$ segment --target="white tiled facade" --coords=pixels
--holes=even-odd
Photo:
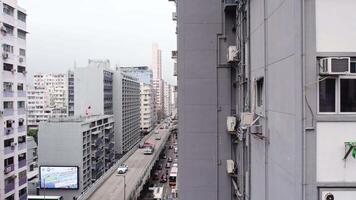
[[[153,97],[153,90],[151,85],[150,84],[146,84],[142,83],[141,82],[140,86],[141,108],[140,106],[141,120],[141,132],[145,133],[149,132],[153,129],[154,121],[154,116]]]
[[[27,71],[26,58],[26,11],[18,6],[16,0],[0,0],[0,38],[1,48],[0,48],[2,71],[0,75],[1,84],[3,91],[1,98],[1,112],[0,121],[2,133],[0,137],[2,141],[0,143],[0,198],[7,200],[23,200],[27,199],[27,176],[26,153],[26,112],[25,108],[26,102],[26,75]]]
[[[165,116],[171,116],[172,112],[172,86],[166,82],[164,82],[164,110]]]
[[[44,74],[34,74],[34,87],[28,90],[27,97],[28,95],[28,125],[36,127],[40,121],[45,121],[52,117],[56,118],[60,117],[64,117],[68,116],[68,78],[67,74]]]

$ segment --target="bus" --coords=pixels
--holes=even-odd
[[[170,186],[174,186],[176,185],[176,181],[177,177],[178,169],[177,167],[172,167],[171,170],[169,177],[169,184]]]
[[[165,188],[161,187],[155,187],[153,191],[153,199],[156,200],[163,200],[163,189]]]

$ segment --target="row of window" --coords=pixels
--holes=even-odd
[[[3,70],[6,71],[12,72],[16,69],[14,69],[14,65],[12,64],[7,63],[3,63]],[[26,68],[27,67],[18,65],[17,68],[17,72],[20,73],[26,73],[27,71],[26,72]]]
[[[14,36],[14,33],[15,27],[11,25],[4,23],[3,24],[4,28],[5,26],[5,30],[2,30],[2,33],[3,35],[7,35]],[[26,40],[26,36],[27,32],[21,29],[17,28],[17,37],[21,39]]]
[[[14,46],[7,44],[2,44],[3,51],[9,53],[13,54],[14,52]],[[21,48],[19,48],[19,55],[25,57],[26,55],[26,50]]]
[[[7,4],[3,3],[3,13],[8,14],[6,15],[14,16],[15,10],[15,8]],[[27,18],[26,14],[20,11],[17,11],[17,19],[23,22],[26,22],[26,16]]]
[[[6,109],[12,109],[14,108],[13,101],[4,101],[3,104],[3,108]],[[18,101],[17,104],[17,108],[20,109],[24,109],[25,107],[25,101]]]

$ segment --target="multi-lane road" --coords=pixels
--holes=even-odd
[[[140,182],[142,177],[146,171],[153,158],[155,154],[160,152],[155,151],[152,155],[144,155],[143,149],[137,149],[125,162],[128,166],[128,170],[125,174],[119,175],[115,172],[104,182],[103,182],[89,198],[91,200],[124,200],[124,195],[128,196],[128,195],[136,190],[136,185]],[[153,134],[145,141],[155,145],[155,150],[158,149],[159,146],[164,145],[165,138],[169,137],[169,129],[159,129],[159,126],[156,130],[159,134]],[[161,140],[156,140],[157,135],[161,137]],[[126,183],[126,188],[124,188],[124,178]]]

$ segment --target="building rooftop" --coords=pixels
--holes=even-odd
[[[88,116],[74,116],[62,118],[52,118],[47,121],[50,123],[54,123],[69,122],[89,122],[102,119],[105,118],[109,118],[114,116],[111,115],[92,115]]]

